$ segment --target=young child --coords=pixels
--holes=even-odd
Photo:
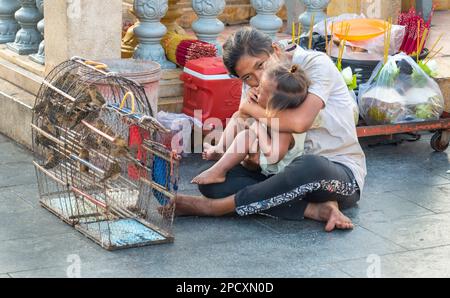
[[[191,183],[202,184],[210,184],[221,183],[225,181],[227,172],[235,166],[244,161],[249,154],[259,152],[259,162],[263,174],[269,176],[280,172],[296,158],[303,153],[306,134],[281,133],[272,131],[272,135],[268,134],[266,126],[258,121],[254,122],[249,128],[239,131],[239,127],[243,125],[238,118],[233,118],[218,145],[225,147],[226,151],[216,164],[193,179]],[[290,69],[283,65],[279,65],[270,68],[264,73],[259,86],[258,104],[265,108],[268,118],[275,118],[278,111],[295,108],[301,105],[306,98],[310,82],[305,73],[295,64]],[[218,151],[217,147],[204,153],[211,155]],[[233,134],[235,134],[234,140],[229,142]]]

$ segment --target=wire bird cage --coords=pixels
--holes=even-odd
[[[152,244],[170,242],[174,239],[172,228],[174,213],[174,205],[171,200],[175,195],[178,183],[179,156],[154,140],[160,135],[168,132],[151,116],[151,108],[143,88],[135,82],[108,71],[106,65],[78,58],[74,58],[57,66],[45,79],[37,96],[33,114],[32,126],[33,148],[41,205],[70,225],[108,250]]]

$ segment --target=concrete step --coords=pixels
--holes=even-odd
[[[32,120],[32,110],[35,100],[35,96],[12,84],[4,80],[0,79],[0,109],[1,113],[0,120],[0,133],[1,133],[7,136],[30,149],[32,145],[31,132],[30,124]]]
[[[9,82],[21,88],[27,92],[34,95],[38,93],[40,87],[43,80],[43,76],[38,75],[28,69],[16,64],[19,59],[15,58],[7,58],[9,53],[4,50],[0,49],[0,78]],[[180,68],[175,70],[164,70],[162,73],[162,77],[160,83],[160,87],[159,98],[168,98],[179,97],[183,95],[183,82],[179,78],[182,71]]]
[[[37,94],[41,85],[43,78],[43,76],[38,75],[12,62],[5,59],[0,55],[0,78],[9,82],[32,94]],[[1,49],[0,53],[4,53]]]

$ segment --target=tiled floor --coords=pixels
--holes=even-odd
[[[307,220],[302,222],[283,221],[257,216],[245,218],[234,217],[216,218],[203,218],[191,217],[177,218],[175,222],[175,243],[111,252],[106,251],[37,205],[37,187],[33,169],[30,164],[31,154],[0,135],[0,277],[61,277],[70,276],[74,257],[80,260],[80,272],[82,277],[323,277],[373,276],[374,272],[384,277],[450,276],[449,264],[450,246],[450,175],[445,173],[449,168],[450,152],[442,153],[431,152],[428,135],[418,142],[404,142],[400,145],[364,146],[367,157],[369,174],[365,191],[358,207],[345,211],[356,222],[356,228],[350,232],[325,233],[321,224]],[[188,183],[202,162],[197,154],[183,159],[182,170],[182,192],[197,193],[196,189]]]

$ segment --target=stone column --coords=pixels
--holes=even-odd
[[[94,60],[113,58],[121,58],[122,10],[122,0],[107,0],[107,6],[105,0],[54,0],[52,1],[44,1],[45,19],[45,23],[47,30],[45,30],[45,50],[46,62],[45,64],[47,73],[58,64],[75,56],[79,56]]]
[[[179,34],[185,34],[185,30],[180,26],[178,24],[176,20],[182,16],[182,11],[179,5],[179,0],[168,0],[168,10],[165,16],[162,18],[161,23],[165,25],[168,31],[175,32]]]
[[[45,42],[43,39],[41,43],[40,42],[38,53],[30,55],[30,59],[35,62],[44,65],[45,63]],[[44,36],[44,30],[45,24],[44,17],[37,25],[37,29],[41,32],[42,36]],[[36,5],[41,13],[44,14],[44,0],[36,0]]]
[[[275,40],[276,34],[283,25],[282,21],[276,14],[280,9],[283,4],[283,0],[251,0],[251,3],[257,13],[257,15],[251,18],[250,22],[251,26],[269,35],[273,39]]]
[[[15,14],[15,18],[22,28],[17,32],[14,43],[8,43],[8,48],[21,55],[26,55],[38,52],[39,45],[42,40],[42,35],[37,29],[37,23],[42,19],[42,15],[37,8],[35,0],[20,0],[21,7]]]
[[[284,0],[287,10],[287,18],[288,16],[286,30],[285,32],[290,35],[292,34],[292,23],[295,23],[297,28],[298,19],[301,13],[305,12],[305,7],[302,1],[303,0]]]
[[[304,3],[306,7],[306,12],[303,13],[299,18],[299,23],[300,21],[302,23],[302,27],[304,32],[308,32],[310,29],[310,25],[312,16],[314,15],[314,24],[316,24],[322,21],[327,17],[324,11],[327,7],[330,1],[331,0],[303,0]]]
[[[222,46],[217,40],[217,38],[224,29],[224,24],[216,17],[222,13],[225,7],[225,0],[192,0],[192,5],[193,9],[199,18],[192,24],[192,28],[200,40],[216,45],[219,54],[223,53],[222,52]]]
[[[397,20],[398,16],[401,12],[402,0],[392,0],[388,1],[380,0],[372,0],[368,1],[361,1],[361,13],[365,14],[369,18],[374,18],[385,19],[392,18],[394,24]]]
[[[134,11],[139,19],[139,24],[134,30],[134,32],[139,41],[133,56],[135,59],[144,60],[151,60],[159,63],[163,69],[171,69],[176,68],[176,65],[166,59],[164,50],[160,43],[161,38],[166,34],[167,30],[165,26],[160,22],[161,18],[165,15],[168,9],[168,0],[134,0]]]
[[[432,10],[433,8],[433,1],[431,0],[416,0],[416,7],[417,11],[421,13],[425,21],[428,21],[429,18]]]
[[[327,8],[327,13],[328,17],[338,16],[345,13],[349,13],[360,14],[361,12],[361,0],[331,0],[330,3]]]
[[[21,7],[18,0],[0,0],[0,44],[8,43],[14,41],[16,34],[19,29],[19,25],[14,17],[15,12]]]

